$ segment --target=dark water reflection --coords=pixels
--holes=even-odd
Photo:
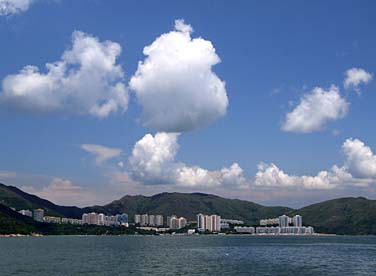
[[[0,238],[0,275],[127,275],[131,274],[140,275],[292,275],[376,275],[376,237],[266,237],[244,236],[128,236],[119,237],[102,236],[54,236],[50,237]]]

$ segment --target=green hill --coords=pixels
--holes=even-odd
[[[57,224],[38,222],[35,221],[31,218],[24,216],[4,205],[0,204],[0,235],[15,234],[19,234],[28,235],[32,234],[55,235],[104,235],[102,234],[111,235],[134,234],[137,232],[140,234],[150,234],[153,232],[139,230],[134,227],[125,228],[123,227],[110,227],[91,225],[79,225],[61,224]]]
[[[287,207],[267,207],[252,202],[235,199],[228,199],[213,195],[208,194],[196,193],[186,194],[188,193],[162,193],[150,197],[142,196],[126,196],[109,204],[102,206],[96,206],[85,208],[84,211],[87,212],[93,211],[111,214],[126,212],[132,221],[135,213],[141,214],[145,213],[152,214],[160,214],[164,216],[168,216],[174,214],[178,216],[183,216],[190,220],[195,220],[198,213],[219,214],[223,218],[244,220],[248,224],[256,225],[261,218],[272,217],[278,216],[292,211],[292,209]]]
[[[233,199],[228,199],[213,195],[200,193],[163,193],[152,196],[125,196],[104,206],[95,206],[83,208],[59,206],[49,201],[24,192],[15,187],[0,184],[0,228],[7,234],[6,226],[10,229],[18,229],[22,232],[25,226],[26,231],[37,230],[43,233],[57,233],[61,231],[65,233],[74,233],[81,231],[77,229],[68,229],[37,224],[31,219],[23,216],[1,205],[2,204],[17,210],[43,208],[47,215],[76,218],[80,218],[83,212],[100,212],[110,215],[124,212],[128,214],[131,222],[132,222],[136,213],[160,214],[166,217],[173,214],[186,217],[189,221],[195,220],[197,213],[218,214],[223,218],[236,219],[242,220],[251,225],[257,225],[260,219],[274,217],[284,214],[292,215],[299,214],[303,216],[303,223],[314,227],[316,232],[340,234],[376,234],[376,200],[369,200],[365,198],[343,198],[326,201],[295,210],[287,207],[270,207],[243,200]]]
[[[34,222],[32,219],[22,215],[1,204],[0,205],[0,234],[29,234],[36,231],[35,230]]]
[[[355,198],[349,197],[351,198],[343,198],[331,200],[311,205],[292,212],[302,215],[304,224],[315,226],[315,231],[324,233],[345,234],[353,235],[376,234],[376,200],[369,200],[362,197]]]
[[[15,187],[11,186],[7,186],[0,183],[0,203],[6,206],[14,208],[17,210],[26,209],[33,210],[39,208],[44,209],[46,215],[67,217],[74,218],[81,218],[82,214],[82,210],[77,207],[72,207],[60,206],[53,203],[49,201],[27,193],[22,191]]]

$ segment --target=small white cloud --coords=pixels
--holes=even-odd
[[[103,164],[104,162],[108,160],[119,156],[122,152],[122,150],[117,148],[111,148],[99,145],[91,144],[84,144],[80,147],[84,150],[94,155],[96,163],[99,165]],[[121,163],[122,165],[122,162],[118,162]]]
[[[345,99],[341,97],[338,87],[332,86],[327,91],[319,87],[314,88],[310,93],[304,94],[299,103],[292,111],[288,113],[282,126],[282,130],[288,132],[307,133],[323,130],[328,122],[337,120],[343,118],[348,112],[349,104]]]
[[[144,48],[145,59],[139,62],[137,71],[130,80],[130,88],[135,91],[138,102],[142,107],[142,113],[141,120],[144,126],[152,128],[158,131],[175,132],[189,131],[205,126],[220,117],[225,115],[228,104],[228,100],[224,82],[212,71],[212,67],[221,61],[212,43],[202,38],[191,38],[192,27],[181,20],[175,20],[175,30],[161,35],[150,45]]]
[[[164,184],[171,184],[184,187],[203,187],[228,186],[247,187],[246,178],[243,175],[243,171],[236,162],[231,167],[212,171],[196,166],[188,166],[184,163],[175,161],[176,154],[179,148],[177,141],[179,135],[175,133],[158,133],[154,136],[148,134],[136,143],[133,150],[132,155],[129,160],[131,171],[131,176],[136,180],[145,184],[153,184],[157,185]]]
[[[118,164],[119,167],[122,168],[124,167],[124,163],[121,161],[119,161]]]
[[[345,165],[348,170],[354,175],[361,178],[376,178],[376,155],[374,155],[370,147],[366,146],[363,142],[358,139],[352,139],[350,138],[345,141],[342,147],[344,154],[345,152],[346,158]]]
[[[179,19],[175,20],[175,30],[179,31],[183,33],[192,33],[193,31],[193,29],[191,25],[187,24],[185,24],[184,19]]]
[[[0,0],[0,16],[5,16],[12,15],[27,11],[32,3],[36,1],[34,0]]]
[[[359,95],[360,91],[359,86],[362,84],[366,84],[370,82],[373,78],[372,74],[368,72],[361,68],[351,68],[345,72],[345,76],[344,85],[345,88],[354,88]]]
[[[109,41],[102,42],[97,38],[79,31],[74,31],[72,37],[73,47],[64,52],[60,61],[46,64],[47,72],[42,74],[37,67],[30,65],[26,66],[17,74],[7,76],[2,83],[2,93],[0,99],[2,103],[24,111],[44,113],[49,112],[60,112],[78,114],[89,114],[101,118],[118,111],[126,112],[128,105],[128,92],[122,81],[124,74],[120,65],[115,63],[120,54],[121,48],[119,44]]]

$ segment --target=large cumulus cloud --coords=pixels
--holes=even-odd
[[[291,175],[285,172],[276,165],[272,163],[270,164],[261,163],[258,167],[258,171],[255,176],[254,185],[261,187],[288,188],[295,187],[293,188],[318,189],[330,189],[347,187],[352,186],[364,187],[376,182],[376,158],[371,149],[358,139],[352,139],[350,138],[345,141],[342,146],[342,150],[345,156],[344,164],[340,167],[334,164],[331,169],[321,171],[316,175],[311,176],[309,175]]]
[[[101,41],[97,38],[76,30],[72,35],[72,47],[64,52],[60,60],[55,62],[46,64],[46,73],[40,72],[38,67],[30,65],[24,67],[19,73],[7,76],[2,83],[2,94],[0,100],[4,103],[24,111],[37,112],[59,112],[81,114],[89,114],[98,117],[105,117],[116,111],[126,111],[128,106],[128,93],[123,81],[124,71],[116,62],[121,52],[120,44],[110,41]]]
[[[132,178],[145,184],[171,184],[179,186],[198,187],[203,187],[232,186],[242,187],[246,185],[246,181],[243,175],[243,171],[236,162],[229,167],[225,167],[219,170],[215,170],[211,171],[197,166],[188,166],[181,162],[177,162],[175,158],[179,148],[177,140],[179,135],[175,133],[166,133],[162,132],[154,135],[147,134],[136,143],[133,149],[131,157],[129,158],[130,168]]]
[[[182,20],[175,20],[175,30],[161,35],[150,45],[144,48],[145,59],[139,63],[137,71],[130,81],[130,88],[135,91],[138,102],[142,107],[142,114],[141,119],[144,126],[152,128],[158,131],[175,132],[189,131],[204,126],[225,114],[228,104],[228,100],[224,82],[212,71],[212,67],[221,61],[212,43],[202,38],[191,38],[193,29]]]
[[[370,147],[368,146],[362,141],[358,139],[354,139],[350,138],[345,141],[342,147],[344,154],[345,152],[346,158],[345,165],[350,172],[354,175],[358,177],[365,178],[376,178],[376,157]]]

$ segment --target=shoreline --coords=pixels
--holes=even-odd
[[[374,235],[344,235],[330,234],[316,233],[311,235],[277,234],[279,235],[271,234],[237,234],[233,233],[229,234],[207,234],[203,235],[197,234],[172,234],[150,235],[139,235],[141,234],[136,235],[132,234],[116,235],[44,235],[36,233],[30,234],[0,234],[0,238],[25,237],[50,237],[55,236],[53,237],[64,236],[89,237],[112,236],[135,236],[139,237],[154,236],[196,236],[194,237],[201,236],[222,237],[229,236],[234,237],[232,236],[257,237],[323,237],[346,236],[376,236]]]
[[[36,233],[32,233],[30,234],[0,234],[0,238],[3,237],[43,237],[44,235]]]

